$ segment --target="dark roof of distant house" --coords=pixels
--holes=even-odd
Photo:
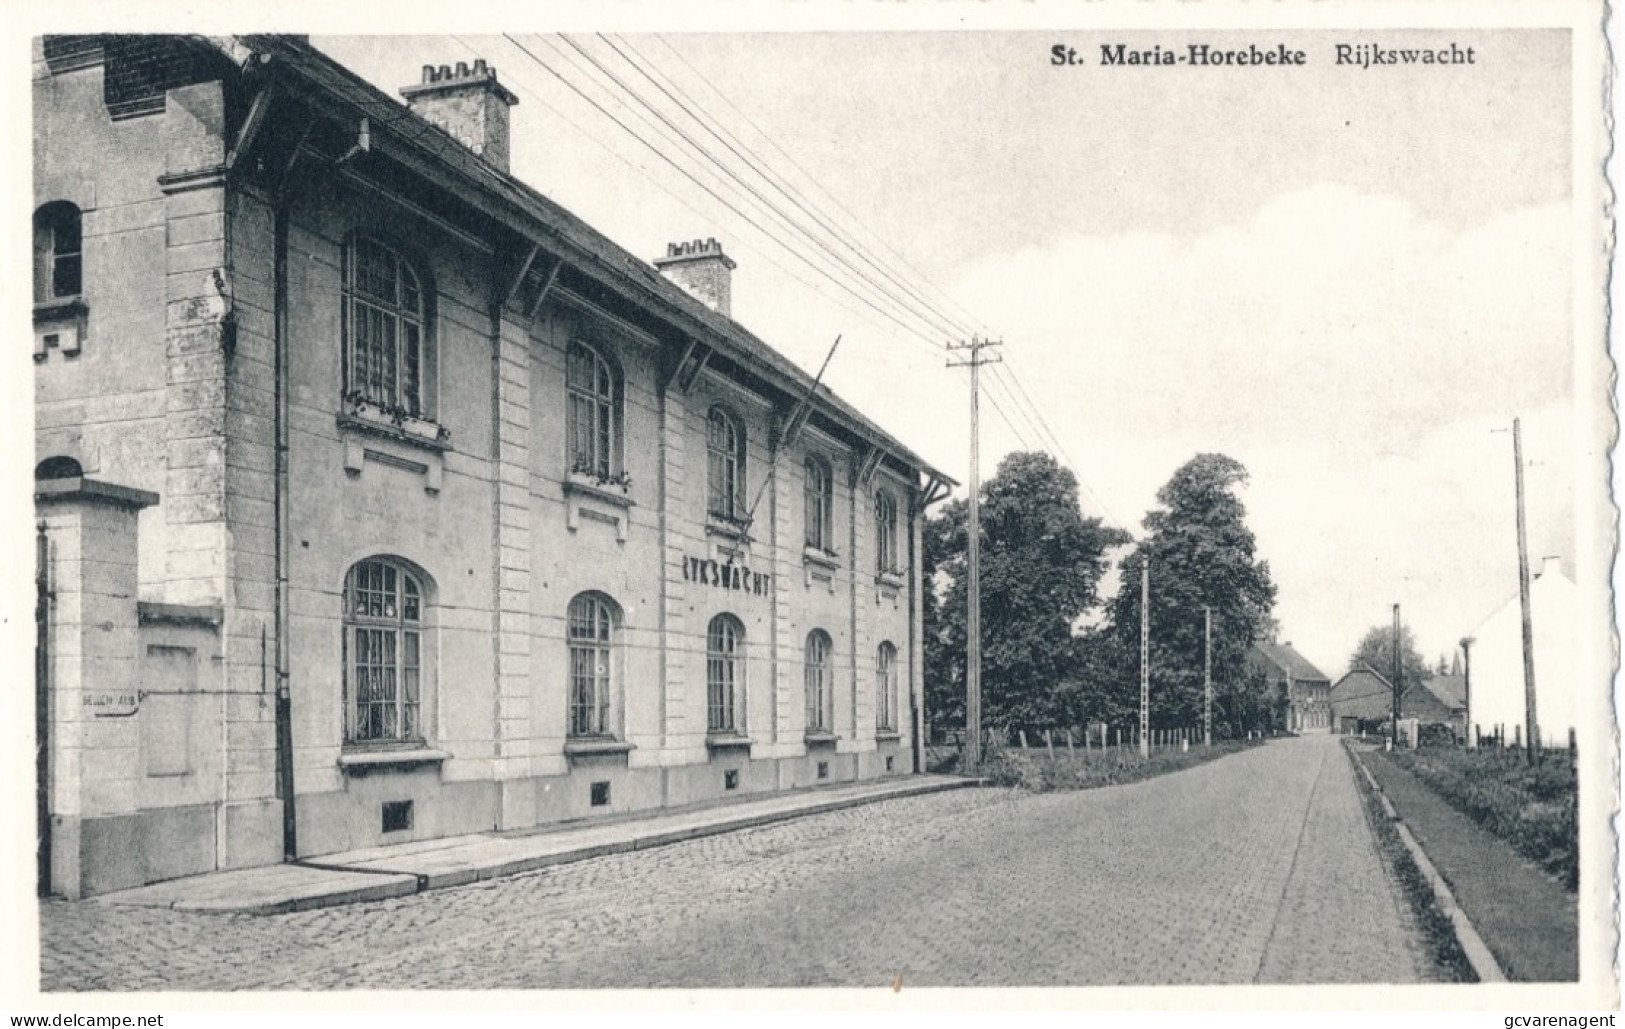
[[[1431,677],[1423,680],[1422,685],[1446,706],[1453,709],[1465,708],[1466,685],[1464,675],[1436,674]]]
[[[297,36],[251,35],[237,38],[253,51],[270,55],[285,70],[359,117],[370,116],[375,136],[382,129],[392,135],[400,153],[419,169],[437,169],[457,188],[578,269],[590,279],[623,296],[638,297],[651,314],[704,341],[794,396],[813,390],[814,377],[733,320],[714,311],[662,276],[653,266],[624,249],[560,205],[455,142],[393,98]],[[947,483],[958,484],[823,386],[818,387],[816,408],[826,417],[879,443],[889,454]]]
[[[1436,676],[1407,684],[1400,701],[1403,714],[1408,717],[1421,716],[1433,718],[1454,714],[1464,708],[1464,681],[1459,677],[1447,675]],[[1333,706],[1351,706],[1363,701],[1378,701],[1385,708],[1393,691],[1390,680],[1368,665],[1362,663],[1338,679],[1331,691]]]
[[[1385,694],[1391,692],[1391,685],[1388,679],[1367,665],[1362,664],[1339,677],[1333,689],[1337,691],[1342,691],[1346,683],[1351,685],[1358,684],[1362,691],[1369,689],[1379,689]]]
[[[1254,651],[1284,674],[1289,674],[1294,682],[1309,681],[1331,682],[1329,678],[1293,648],[1290,643],[1259,642],[1254,644]]]

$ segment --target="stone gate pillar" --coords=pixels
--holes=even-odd
[[[48,614],[48,804],[51,838],[50,892],[72,899],[144,883],[137,819],[140,735],[135,715],[138,705],[138,512],[158,502],[157,494],[77,477],[36,483],[36,509],[48,542],[47,566],[51,592]]]

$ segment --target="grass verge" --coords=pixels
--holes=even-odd
[[[1473,751],[1443,746],[1412,750],[1397,749],[1385,756],[1411,773],[1453,807],[1558,878],[1571,893],[1578,884],[1578,834],[1575,803],[1577,790],[1574,763],[1566,752],[1548,752],[1539,766],[1526,765],[1521,751],[1481,748]]]
[[[1431,959],[1453,982],[1477,982],[1478,978],[1457,939],[1452,922],[1440,905],[1431,885],[1411,856],[1394,825],[1384,812],[1376,790],[1356,766],[1355,776],[1368,822],[1377,841],[1379,852],[1394,876],[1411,907],[1425,938]],[[1345,745],[1348,759],[1358,767],[1361,758]]]
[[[1224,741],[1209,747],[1194,745],[1187,751],[1171,749],[1155,751],[1147,758],[1141,758],[1133,748],[1065,752],[1057,751],[1052,758],[1047,750],[1007,748],[994,751],[984,759],[981,774],[996,785],[1020,788],[1036,792],[1087,789],[1129,783],[1184,769],[1259,745],[1258,741]]]

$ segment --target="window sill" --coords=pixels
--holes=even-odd
[[[832,571],[840,569],[839,554],[814,547],[808,546],[803,549],[804,563],[817,566]]]
[[[710,750],[743,749],[748,749],[755,743],[749,736],[736,732],[712,732],[707,734],[706,745]]]
[[[881,586],[899,589],[906,583],[902,571],[883,571],[876,574],[876,583]]]
[[[718,537],[732,541],[746,543],[750,541],[747,527],[741,522],[737,523],[720,518],[714,514],[708,514],[705,530],[708,536]]]
[[[47,322],[71,320],[88,314],[88,306],[83,296],[76,296],[56,298],[48,301],[38,302],[33,305],[33,321],[36,326]]]
[[[361,406],[339,413],[336,424],[342,429],[369,433],[439,453],[452,450],[449,433],[435,422],[419,418],[405,418],[399,424],[391,417],[371,407]]]
[[[563,483],[565,494],[581,494],[624,508],[634,507],[635,503],[628,494],[629,486],[615,484],[608,481],[600,482],[596,476],[572,471]]]
[[[388,767],[406,767],[429,764],[439,764],[452,757],[451,753],[423,746],[392,749],[353,749],[342,752],[338,759],[339,766],[347,772],[363,773],[369,770]]]
[[[824,730],[807,730],[804,735],[804,741],[809,745],[834,745],[839,741],[840,737],[832,731]]]
[[[564,746],[564,752],[569,757],[589,757],[605,755],[624,755],[635,749],[635,745],[625,741],[608,738],[601,739],[576,739],[567,741]]]
[[[901,734],[898,730],[882,728],[876,730],[875,739],[879,742],[895,742],[901,740]]]

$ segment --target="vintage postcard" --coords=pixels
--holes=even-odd
[[[295,3],[280,17],[62,10],[3,15],[15,233],[4,277],[14,333],[5,478],[9,519],[6,1013],[258,1018],[252,1007],[423,1008],[582,1006],[1433,1010],[1565,1015],[1618,1009],[1613,451],[1616,423],[1606,301],[1611,254],[1604,14],[1601,4],[846,4],[710,8],[384,9],[348,18]]]

